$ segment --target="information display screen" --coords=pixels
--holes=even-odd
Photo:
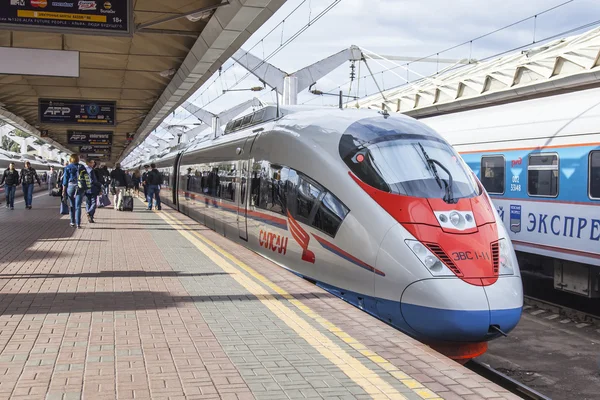
[[[39,99],[39,122],[49,124],[65,124],[88,125],[95,125],[114,126],[116,115],[116,102],[79,100],[68,100],[58,99],[54,100],[48,99]]]
[[[112,143],[112,138],[113,132],[84,131],[74,130],[67,130],[67,136],[68,144],[73,145],[98,146],[110,146]]]
[[[52,31],[78,31],[82,33],[86,31],[123,34],[131,34],[130,10],[131,4],[130,0],[99,1],[93,0],[2,0],[0,4],[0,25],[9,25],[22,28],[34,28]]]
[[[105,145],[88,145],[84,146],[80,146],[80,153],[94,154],[109,155],[111,154],[111,146]]]

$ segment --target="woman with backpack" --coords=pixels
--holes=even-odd
[[[73,153],[70,157],[70,161],[69,165],[65,167],[63,177],[63,201],[70,205],[70,226],[73,227],[81,228],[81,208],[83,196],[87,188],[81,188],[80,176],[83,172],[87,173],[84,166],[79,164],[79,156]]]
[[[32,202],[34,186],[35,181],[37,180],[38,185],[41,186],[41,181],[34,168],[32,168],[30,162],[26,160],[25,164],[25,168],[21,169],[20,179],[22,186],[25,201],[25,205],[26,209],[32,209]]]

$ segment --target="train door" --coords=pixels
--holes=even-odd
[[[247,200],[248,196],[249,168],[250,162],[247,160],[243,160],[239,162],[238,177],[238,190],[239,190],[237,198],[237,220],[239,237],[244,241],[248,241],[247,216]]]
[[[179,168],[181,157],[182,159],[183,152],[177,154],[174,160],[173,168],[170,180],[170,185],[172,189],[172,199],[174,207],[177,211],[180,211],[178,200],[179,180]]]
[[[239,164],[237,180],[238,181],[237,206],[237,217],[239,237],[244,241],[248,241],[247,211],[248,209],[248,200],[250,193],[250,171],[251,161],[249,157],[255,137],[249,137],[244,144],[243,149],[238,148],[236,151],[242,156],[242,160],[237,164]]]

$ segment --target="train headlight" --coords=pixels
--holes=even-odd
[[[414,242],[412,245],[412,249],[415,254],[420,257],[426,255],[427,251],[427,250],[422,244],[418,242]]]
[[[506,239],[501,239],[498,241],[499,247],[499,275],[513,275],[515,267],[511,247],[509,243]]]
[[[454,226],[458,227],[461,221],[461,217],[460,214],[454,211],[450,215],[450,221]]]
[[[429,271],[433,276],[455,276],[455,274],[444,264],[430,251],[421,243],[415,240],[406,240],[405,242],[410,249],[421,262]]]

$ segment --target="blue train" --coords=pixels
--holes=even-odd
[[[490,194],[499,216],[503,221],[517,250],[526,264],[554,277],[554,288],[589,297],[600,297],[600,89],[595,88],[426,118],[421,120],[443,135],[459,152]]]

